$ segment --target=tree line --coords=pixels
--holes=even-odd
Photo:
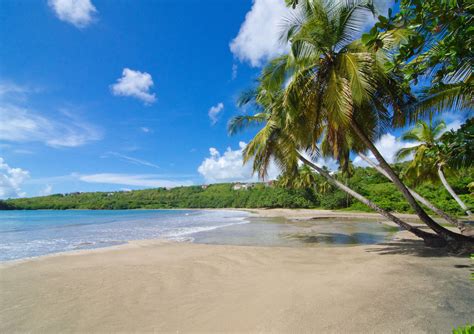
[[[162,188],[130,191],[131,192],[101,192],[58,194],[39,197],[11,199],[0,202],[0,209],[24,209],[28,210],[41,209],[154,209],[181,208],[313,208],[370,211],[370,208],[355,200],[344,192],[333,186],[323,177],[312,171],[307,167],[301,166],[299,176],[290,180],[283,174],[271,186],[261,183],[257,183],[248,189],[233,190],[233,183],[213,184],[206,187],[198,186],[188,186],[169,189]],[[334,174],[334,177],[356,190],[386,210],[403,213],[414,212],[391,182],[371,167],[355,167],[349,177],[340,171]],[[446,190],[435,183],[424,182],[415,187],[416,191],[447,212],[453,215],[462,215],[463,211]],[[455,175],[449,174],[447,178],[452,187],[469,206],[474,206],[474,200],[468,185],[472,181],[473,169],[460,169]],[[395,170],[400,171],[407,167],[408,163],[394,165]]]

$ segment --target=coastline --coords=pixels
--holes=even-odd
[[[167,332],[210,332],[214,331],[235,332],[337,332],[348,331],[356,333],[381,332],[449,332],[452,327],[473,321],[472,315],[474,288],[469,278],[470,259],[442,255],[436,250],[427,249],[405,231],[399,231],[393,241],[367,246],[302,248],[212,245],[158,240],[142,240],[109,247],[58,253],[30,259],[17,260],[0,265],[0,332],[142,332],[146,331]],[[289,219],[312,219],[316,211],[278,210],[251,210],[255,216],[283,216]]]
[[[309,222],[321,219],[345,219],[354,221],[367,219],[377,223],[383,224],[389,226],[398,226],[376,213],[354,212],[347,212],[335,210],[307,209],[293,209],[281,208],[263,209],[257,208],[253,209],[243,208],[204,208],[194,209],[190,208],[184,209],[178,209],[149,209],[152,210],[176,210],[219,211],[235,211],[246,212],[252,214],[247,218],[281,218],[290,222],[307,221]],[[118,249],[144,243],[183,243],[183,241],[175,241],[168,239],[140,239],[138,240],[129,240],[116,245],[104,246],[92,248],[72,250],[51,253],[43,255],[18,259],[4,261],[0,261],[0,268],[9,267],[18,264],[33,261],[38,261],[44,258],[61,256],[66,255],[77,255],[86,254],[90,252],[112,249]],[[406,219],[411,219],[412,223],[418,221],[417,216],[412,214],[404,214],[399,217]],[[394,236],[394,241],[398,236],[403,231],[397,231]],[[405,238],[412,238],[411,234],[406,234]],[[143,209],[129,209],[132,210],[145,210]],[[36,211],[45,211],[41,209]],[[70,209],[74,211],[79,209]]]

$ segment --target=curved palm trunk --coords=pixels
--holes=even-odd
[[[416,200],[417,200],[424,205],[443,218],[448,222],[454,226],[456,226],[464,235],[464,232],[470,230],[470,228],[460,221],[435,206],[425,198],[420,195],[416,192],[408,187],[407,188]],[[378,165],[369,158],[362,153],[358,153],[359,156],[371,166],[377,170],[380,173],[393,182],[387,173]]]
[[[400,190],[407,201],[414,210],[418,216],[424,223],[445,240],[451,243],[454,248],[462,247],[464,246],[456,243],[461,242],[469,242],[471,245],[474,241],[474,239],[451,231],[438,224],[428,215],[418,203],[397,175],[386,161],[381,154],[354,120],[350,124],[352,129],[357,136],[375,156],[381,167],[389,176],[396,187]]]
[[[459,205],[466,213],[467,215],[471,217],[473,213],[469,210],[465,204],[454,191],[447,181],[444,175],[441,164],[438,164],[438,174],[441,181],[445,188],[456,201]]]
[[[438,242],[437,246],[443,246],[442,239],[439,239],[436,235],[419,229],[403,221],[389,212],[381,208],[371,201],[365,197],[346,186],[334,178],[326,171],[307,159],[299,153],[298,154],[299,159],[305,164],[313,169],[328,180],[331,183],[337,187],[351,196],[355,198],[369,207],[383,216],[392,221],[399,226],[404,229],[409,231],[417,236],[421,238],[428,244],[434,245]]]

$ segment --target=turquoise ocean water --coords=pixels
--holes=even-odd
[[[28,211],[0,211],[0,261],[32,257],[65,251],[103,247],[120,244],[132,240],[151,239],[192,240],[192,235],[197,233],[234,225],[247,223],[248,213],[239,211],[189,210],[74,210],[57,211],[51,210]]]
[[[68,210],[62,211],[46,210],[36,211],[0,211],[0,261],[5,261],[40,256],[59,252],[104,247],[126,243],[132,240],[155,239],[166,239],[176,241],[190,241],[198,243],[258,246],[286,246],[293,247],[342,246],[378,243],[388,239],[394,234],[394,229],[373,221],[325,219],[322,220],[291,222],[281,218],[258,218],[245,211],[222,210]]]

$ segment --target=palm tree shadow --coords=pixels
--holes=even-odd
[[[381,255],[409,255],[423,257],[465,257],[465,255],[459,255],[453,254],[448,252],[446,248],[434,248],[428,247],[424,244],[422,240],[404,239],[399,240],[386,242],[377,244],[367,250],[367,252],[380,254]]]
[[[296,240],[302,243],[307,244],[335,245],[367,245],[376,244],[384,240],[385,236],[382,234],[364,233],[359,232],[355,233],[317,233],[313,234],[309,233],[294,233],[286,235],[285,238],[291,240]]]

